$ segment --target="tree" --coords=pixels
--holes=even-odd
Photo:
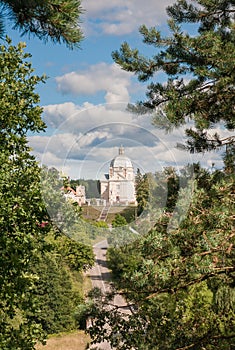
[[[5,17],[9,20],[13,22],[13,28],[18,30],[23,34],[32,34],[46,41],[49,39],[56,43],[64,42],[68,47],[72,48],[79,45],[79,44],[82,39],[82,33],[79,24],[80,20],[80,16],[82,12],[81,3],[79,0],[68,0],[64,1],[58,0],[43,0],[45,1],[37,0],[0,0],[1,10],[1,18]],[[3,35],[4,29],[4,24],[2,19],[0,25],[0,34]]]
[[[131,306],[132,313],[123,317],[122,313],[112,304],[110,296],[95,299],[92,315],[97,320],[89,330],[94,341],[108,340],[115,349],[158,350],[162,349],[171,350],[217,350],[230,350],[234,349],[235,333],[234,321],[235,317],[234,301],[235,297],[234,280],[235,282],[234,219],[235,202],[234,197],[234,180],[232,176],[215,181],[216,174],[211,174],[212,185],[207,189],[200,188],[196,190],[186,217],[180,222],[179,227],[168,233],[168,223],[171,218],[164,213],[156,223],[155,227],[143,236],[139,236],[134,242],[111,249],[108,255],[110,266],[114,275],[114,281],[117,291],[121,291]]]
[[[173,167],[165,167],[163,171],[159,171],[154,174],[150,173],[142,174],[137,171],[136,180],[136,196],[138,204],[138,216],[145,211],[153,213],[154,209],[164,209],[168,211],[173,211],[176,205],[180,183],[179,177]]]
[[[72,270],[79,271],[84,270],[84,271],[92,267],[94,263],[94,254],[91,246],[86,245],[69,238],[65,236],[61,236],[59,240],[55,241],[55,243],[57,246],[58,251],[63,258],[63,259],[69,267]]]
[[[82,291],[75,288],[74,277],[60,255],[51,249],[49,252],[41,252],[32,260],[31,258],[31,272],[39,278],[35,282],[35,289],[31,292],[35,294],[35,299],[37,303],[37,306],[40,310],[40,312],[31,316],[34,317],[35,323],[40,324],[46,333],[51,334],[70,330],[74,330],[77,326],[75,316],[75,310],[78,305],[84,303]]]
[[[234,0],[196,0],[192,1],[178,0],[174,5],[168,8],[170,36],[164,37],[154,28],[147,29],[145,25],[140,28],[145,43],[158,48],[152,58],[143,57],[137,49],[131,49],[127,43],[123,44],[120,50],[113,53],[114,60],[125,70],[134,72],[142,82],[153,78],[155,73],[162,70],[168,78],[166,84],[151,82],[147,89],[147,99],[129,107],[135,113],[153,113],[156,125],[171,130],[186,124],[188,120],[195,126],[185,131],[188,137],[187,148],[192,152],[207,151],[226,146],[225,163],[225,172],[210,172],[201,170],[195,165],[195,190],[187,211],[181,219],[174,225],[175,216],[170,213],[162,213],[152,229],[128,244],[114,248],[109,256],[117,290],[121,292],[132,306],[131,315],[123,317],[120,311],[110,303],[110,296],[94,300],[93,316],[99,320],[90,331],[95,342],[106,339],[117,349],[215,350],[233,350],[235,341],[235,311],[234,307],[235,293],[235,246],[234,217],[235,206],[234,195],[235,191],[234,172],[234,136],[223,137],[217,134],[210,136],[208,130],[220,122],[228,132],[235,128],[234,87],[235,78],[234,71],[235,34],[234,29]],[[179,190],[177,201],[177,209],[179,214],[184,206],[185,199]],[[195,24],[196,33],[191,36],[187,33],[188,23]],[[177,191],[177,183],[174,179],[173,188]],[[170,200],[175,201],[174,195]]]
[[[48,168],[44,165],[41,170],[41,175],[40,179],[41,185],[41,193],[51,221],[53,224],[55,229],[61,233],[62,233],[74,241],[90,245],[92,241],[99,235],[99,229],[88,221],[82,218],[82,208],[77,205],[77,203],[66,199],[62,190],[65,184],[64,177],[61,177],[59,171],[54,168]]]
[[[225,167],[225,172],[231,174],[231,173],[235,173],[235,144],[231,144],[226,146],[226,151],[225,151],[223,159]]]
[[[138,168],[137,172],[135,184],[136,194],[136,198],[138,205],[137,210],[137,214],[140,215],[148,206],[150,198],[150,186],[148,176],[150,174],[146,174],[142,175]]]
[[[127,221],[126,221],[125,217],[120,214],[117,214],[116,213],[115,218],[112,222],[112,227],[121,227],[127,225]]]
[[[35,283],[35,296],[40,313],[35,315],[35,319],[43,328],[49,334],[75,329],[79,326],[76,320],[76,309],[84,306],[84,291],[82,287],[82,282],[83,278],[82,273],[94,264],[94,255],[91,247],[72,240],[63,235],[56,234],[53,230],[47,235],[46,240],[48,247],[48,251],[43,250],[38,252],[30,262],[30,272],[39,277]]]
[[[173,211],[176,205],[178,196],[179,188],[180,184],[179,183],[179,177],[176,173],[175,169],[172,167],[167,167],[165,168],[164,169],[164,174],[167,180],[167,194],[166,209],[169,211]]]
[[[24,45],[20,44],[16,47],[11,45],[9,39],[7,45],[0,45],[0,123],[1,127],[0,136],[1,151],[0,156],[0,204],[1,208],[0,219],[0,230],[1,234],[0,243],[1,256],[0,269],[0,312],[1,316],[0,337],[0,348],[5,350],[14,349],[32,349],[36,341],[44,336],[40,329],[40,324],[35,323],[35,316],[38,312],[35,300],[35,296],[32,292],[36,276],[29,273],[29,267],[30,261],[37,250],[43,247],[44,238],[49,229],[48,218],[40,191],[40,170],[37,163],[31,154],[26,137],[27,132],[44,131],[45,125],[41,118],[42,109],[38,105],[39,97],[34,91],[36,85],[44,80],[44,78],[33,75],[33,69],[27,59],[29,55],[23,52]]]
[[[155,28],[140,27],[140,32],[143,36],[144,43],[152,46],[157,50],[151,58],[146,57],[140,53],[138,49],[131,49],[127,43],[123,43],[119,51],[115,51],[112,55],[115,61],[125,70],[133,72],[137,75],[139,80],[144,82],[153,78],[156,72],[164,72],[167,77],[167,83],[162,83],[151,81],[147,89],[145,101],[140,101],[135,105],[130,105],[129,109],[136,113],[153,113],[155,125],[169,130],[184,125],[189,121],[194,122],[194,127],[186,129],[188,139],[186,148],[193,152],[198,152],[215,149],[233,144],[235,140],[235,136],[231,134],[223,137],[216,133],[210,135],[209,129],[220,123],[229,131],[234,130],[235,124],[234,92],[235,80],[234,68],[235,56],[234,1],[230,0],[197,0],[193,1],[179,0],[172,6],[168,7],[167,12],[170,17],[168,22],[171,35],[165,37]],[[187,23],[195,24],[195,32],[191,37],[187,30]]]

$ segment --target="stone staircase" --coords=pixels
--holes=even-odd
[[[109,204],[103,207],[99,217],[98,221],[103,221],[105,222],[107,218],[111,205]]]

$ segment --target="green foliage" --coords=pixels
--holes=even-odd
[[[65,199],[64,192],[60,190],[63,188],[64,183],[64,179],[60,175],[56,168],[52,168],[48,169],[47,167],[43,167],[41,174],[41,188],[42,194],[50,219],[53,223],[55,230],[59,231],[76,242],[80,242],[86,244],[90,244],[93,239],[99,234],[99,230],[93,225],[86,221],[82,218],[82,211],[79,206],[75,205],[70,201]]]
[[[125,217],[120,214],[116,214],[115,217],[115,218],[112,222],[112,227],[118,227],[127,225],[127,221],[126,221]]]
[[[93,225],[99,228],[108,228],[109,227],[107,223],[103,221],[95,221],[97,222],[92,222],[92,226]]]
[[[37,323],[41,324],[44,331],[51,334],[75,329],[86,320],[80,315],[79,321],[76,310],[83,307],[84,303],[84,294],[82,284],[83,277],[81,273],[94,264],[94,255],[91,247],[72,240],[63,235],[56,236],[52,230],[46,239],[48,247],[48,251],[41,252],[31,261],[30,272],[37,276],[34,289],[33,291],[37,299],[37,305],[40,310],[39,314],[34,317]]]
[[[82,33],[79,24],[80,20],[80,16],[82,12],[81,3],[79,0],[69,0],[65,1],[57,0],[43,0],[45,1],[37,0],[20,0],[0,0],[2,19],[4,17],[13,22],[13,28],[18,30],[23,34],[32,34],[45,41],[49,39],[56,43],[64,42],[69,48],[77,47],[82,39]],[[1,20],[0,34],[2,37],[4,29],[3,23]]]
[[[118,248],[127,244],[134,241],[137,237],[137,234],[131,230],[129,226],[127,225],[123,226],[112,227],[112,229],[107,238],[108,243],[110,247],[113,247]]]
[[[164,213],[157,221],[155,227],[143,236],[137,236],[136,240],[128,244],[111,248],[108,254],[109,266],[112,270],[116,287],[133,306],[131,315],[123,318],[121,313],[114,307],[105,308],[110,299],[95,299],[95,305],[93,311],[94,318],[99,316],[99,320],[90,331],[94,340],[106,339],[118,349],[155,349],[184,350],[188,349],[233,350],[235,338],[235,312],[234,305],[235,295],[234,284],[235,278],[234,223],[235,201],[235,181],[234,176],[219,177],[216,172],[211,175],[207,174],[206,180],[209,185],[204,188],[200,187],[195,192],[191,201],[187,214],[176,229],[169,230],[170,216]],[[110,325],[103,328],[103,322]]]
[[[92,304],[93,303],[85,302],[87,303],[79,304],[76,308],[74,314],[74,315],[76,322],[77,326],[78,324],[79,329],[81,329],[85,330],[87,326],[87,319],[88,319],[91,312]]]
[[[226,150],[223,157],[225,168],[225,172],[229,174],[234,173],[235,173],[235,145],[231,144],[232,145],[227,145]]]
[[[86,270],[92,267],[94,263],[94,254],[91,246],[86,245],[69,238],[65,236],[60,236],[62,237],[57,238],[54,244],[56,244],[58,251],[63,259],[64,262],[68,265],[70,269],[78,271]]]
[[[0,122],[1,126],[0,137],[1,152],[0,157],[0,204],[1,208],[0,221],[0,231],[1,235],[0,242],[1,257],[0,268],[0,312],[1,316],[0,337],[0,348],[4,350],[15,349],[31,350],[38,339],[43,339],[44,335],[41,331],[41,327],[34,318],[40,310],[38,310],[35,297],[30,291],[34,288],[35,276],[29,272],[29,265],[30,261],[37,251],[43,247],[43,241],[50,225],[44,225],[48,218],[40,193],[40,171],[34,158],[30,153],[30,149],[27,144],[26,133],[44,130],[45,125],[41,119],[41,109],[38,105],[39,97],[34,91],[36,85],[44,79],[33,74],[33,69],[26,59],[30,56],[24,53],[22,43],[16,47],[11,46],[9,39],[8,44],[0,47],[0,92],[1,96],[0,107]]]
[[[138,172],[136,179],[136,196],[138,204],[137,214],[144,216],[148,213],[152,214],[154,210],[159,209],[164,210],[168,212],[172,212],[175,208],[177,203],[179,191],[180,187],[182,189],[187,187],[189,181],[193,179],[195,175],[194,165],[196,168],[196,164],[189,166],[183,167],[178,175],[176,171],[173,167],[165,167],[163,171],[159,171],[154,174],[148,173],[143,175]],[[203,171],[198,164],[198,171],[199,173]]]
[[[0,139],[1,148],[0,161],[0,204],[1,208],[0,221],[0,248],[1,252],[0,273],[0,316],[1,320],[0,329],[0,349],[5,350],[33,350],[37,342],[45,339],[47,332],[55,332],[76,327],[77,324],[73,314],[76,307],[83,302],[82,290],[77,281],[81,276],[77,272],[92,265],[94,260],[91,248],[64,237],[54,241],[48,241],[48,232],[51,230],[59,233],[52,219],[58,218],[58,214],[63,206],[65,217],[69,218],[72,212],[71,221],[76,221],[76,228],[79,228],[78,221],[80,214],[77,209],[66,202],[60,191],[61,185],[58,179],[58,173],[54,168],[50,172],[50,181],[46,182],[45,172],[40,169],[31,152],[27,142],[26,133],[31,132],[44,131],[45,125],[41,119],[41,109],[38,105],[39,97],[34,91],[36,85],[45,79],[34,75],[31,65],[27,60],[29,56],[23,52],[24,45],[20,43],[17,47],[11,46],[9,39],[7,46],[0,46],[0,122],[1,126]],[[50,206],[51,212],[46,211],[46,204]],[[45,192],[52,187],[54,191],[48,191],[46,199]]]
[[[129,275],[128,276],[138,269],[141,264],[142,258],[140,254],[135,255],[131,254],[130,253],[129,247],[124,245],[124,246],[118,248],[114,248],[112,247],[108,249],[107,258],[108,263],[108,267],[112,270],[112,274],[113,278],[118,284],[121,288],[122,280],[121,282],[120,276],[125,279],[125,276]],[[128,282],[128,280],[125,280],[125,287]]]
[[[166,206],[166,210],[171,212],[175,208],[177,201],[179,188],[180,184],[179,177],[176,173],[175,169],[173,167],[169,167],[164,169],[164,175],[166,179],[167,185],[167,193]]]
[[[131,222],[135,221],[137,214],[137,208],[134,206],[131,206],[124,208],[121,213],[122,216],[126,219],[127,223],[133,223]]]
[[[214,127],[216,123],[222,123],[227,130],[234,130],[235,126],[234,91],[235,82],[234,65],[235,38],[234,25],[234,1],[222,0],[218,1],[210,0],[197,0],[193,1],[179,0],[172,6],[168,7],[167,11],[170,18],[168,22],[170,34],[164,37],[156,28],[148,28],[144,25],[139,28],[142,35],[144,43],[152,46],[155,50],[152,57],[146,57],[141,54],[138,49],[131,49],[127,43],[123,43],[119,51],[113,52],[113,58],[124,70],[134,72],[140,81],[150,80],[147,89],[145,100],[129,106],[130,111],[142,114],[152,112],[154,122],[156,126],[170,130],[181,126],[192,120],[195,126],[185,131],[188,139],[186,148],[193,152],[198,152],[214,149],[234,143],[235,136],[230,134],[226,137],[222,137],[215,132],[211,134],[207,130]],[[161,83],[154,81],[157,71],[166,74],[167,82]],[[189,35],[187,23],[194,23],[197,34]]]
[[[150,187],[148,179],[148,174],[146,174],[142,175],[138,168],[136,178],[136,199],[138,203],[137,210],[137,214],[139,215],[148,207],[150,192]]]
[[[35,317],[35,321],[42,326],[43,330],[50,334],[57,333],[63,331],[71,330],[76,328],[76,320],[74,315],[74,311],[77,306],[83,302],[82,290],[77,290],[74,285],[71,273],[61,256],[55,251],[51,251],[41,255],[33,261],[32,271],[38,278],[37,282],[35,282],[35,287],[34,292],[36,296],[38,308],[40,309],[40,313]]]

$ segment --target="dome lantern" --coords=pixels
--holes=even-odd
[[[119,149],[119,155],[123,155],[124,153],[124,149],[122,145],[121,145]]]

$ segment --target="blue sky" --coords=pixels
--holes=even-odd
[[[122,42],[126,41],[133,47],[140,47],[147,52],[153,52],[151,48],[145,48],[141,41],[141,37],[137,28],[142,24],[149,26],[158,26],[159,30],[166,31],[166,18],[165,6],[172,4],[174,0],[149,0],[145,2],[138,0],[87,0],[82,3],[85,11],[82,17],[82,26],[85,37],[81,44],[81,49],[71,51],[63,45],[49,43],[45,44],[34,37],[21,37],[17,31],[8,30],[8,35],[12,38],[14,43],[25,41],[27,45],[26,51],[32,54],[32,64],[38,75],[45,73],[48,77],[46,84],[39,85],[38,91],[41,97],[41,104],[44,110],[43,117],[48,127],[45,133],[29,136],[29,141],[39,162],[56,168],[72,178],[88,178],[99,179],[103,172],[107,172],[110,161],[118,153],[118,148],[122,143],[126,153],[132,160],[135,168],[140,168],[143,172],[158,171],[167,166],[174,166],[179,168],[188,163],[199,160],[203,166],[210,167],[213,162],[220,168],[221,161],[219,154],[210,154],[194,156],[175,148],[176,142],[184,142],[184,133],[182,128],[168,135],[152,126],[151,117],[145,116],[134,116],[126,111],[127,102],[134,102],[139,99],[143,99],[145,94],[145,85],[139,83],[133,75],[120,69],[112,60],[111,53],[119,48]],[[155,77],[156,81],[163,81],[163,77],[159,73]]]

